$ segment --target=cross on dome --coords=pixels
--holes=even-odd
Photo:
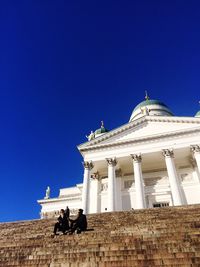
[[[149,100],[150,98],[148,95],[148,93],[146,89],[145,92],[145,100]]]

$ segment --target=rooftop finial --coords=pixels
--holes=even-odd
[[[101,122],[101,128],[105,127],[104,126],[104,122],[102,120]]]
[[[147,90],[145,90],[145,100],[149,100],[149,96],[148,95]]]

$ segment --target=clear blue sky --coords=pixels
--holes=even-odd
[[[99,127],[102,119],[109,130],[128,122],[133,108],[144,99],[144,90],[147,89],[151,98],[163,101],[177,116],[193,116],[200,108],[198,104],[200,88],[200,1],[169,1],[118,0],[94,1],[73,0],[65,1],[0,1],[0,163],[0,221],[12,221],[26,219],[39,218],[40,207],[36,201],[44,197],[47,184],[51,187],[52,197],[58,196],[60,188],[72,186],[82,181],[83,172],[80,155],[76,146],[86,140],[85,135]]]

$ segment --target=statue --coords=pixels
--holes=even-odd
[[[151,110],[146,107],[143,108],[140,108],[142,114],[143,114],[148,116],[150,111]]]
[[[49,199],[50,197],[50,187],[48,186],[47,185],[46,194],[44,198],[45,199]]]
[[[88,141],[94,140],[92,139],[95,139],[95,134],[92,130],[88,137],[86,134],[86,138],[88,139]]]

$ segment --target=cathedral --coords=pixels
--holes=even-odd
[[[37,202],[41,205],[41,218],[48,218],[56,216],[61,208],[69,207],[73,215],[81,206],[85,214],[117,211],[175,206],[200,203],[200,111],[198,111],[194,117],[176,117],[167,106],[160,101],[151,99],[146,95],[145,100],[138,104],[134,109],[128,122],[117,128],[109,131],[104,126],[102,121],[101,127],[87,136],[88,141],[77,146],[83,158],[83,167],[84,171],[83,182],[72,187],[60,189],[59,197],[53,198],[50,197],[50,188],[47,187],[46,196]]]

